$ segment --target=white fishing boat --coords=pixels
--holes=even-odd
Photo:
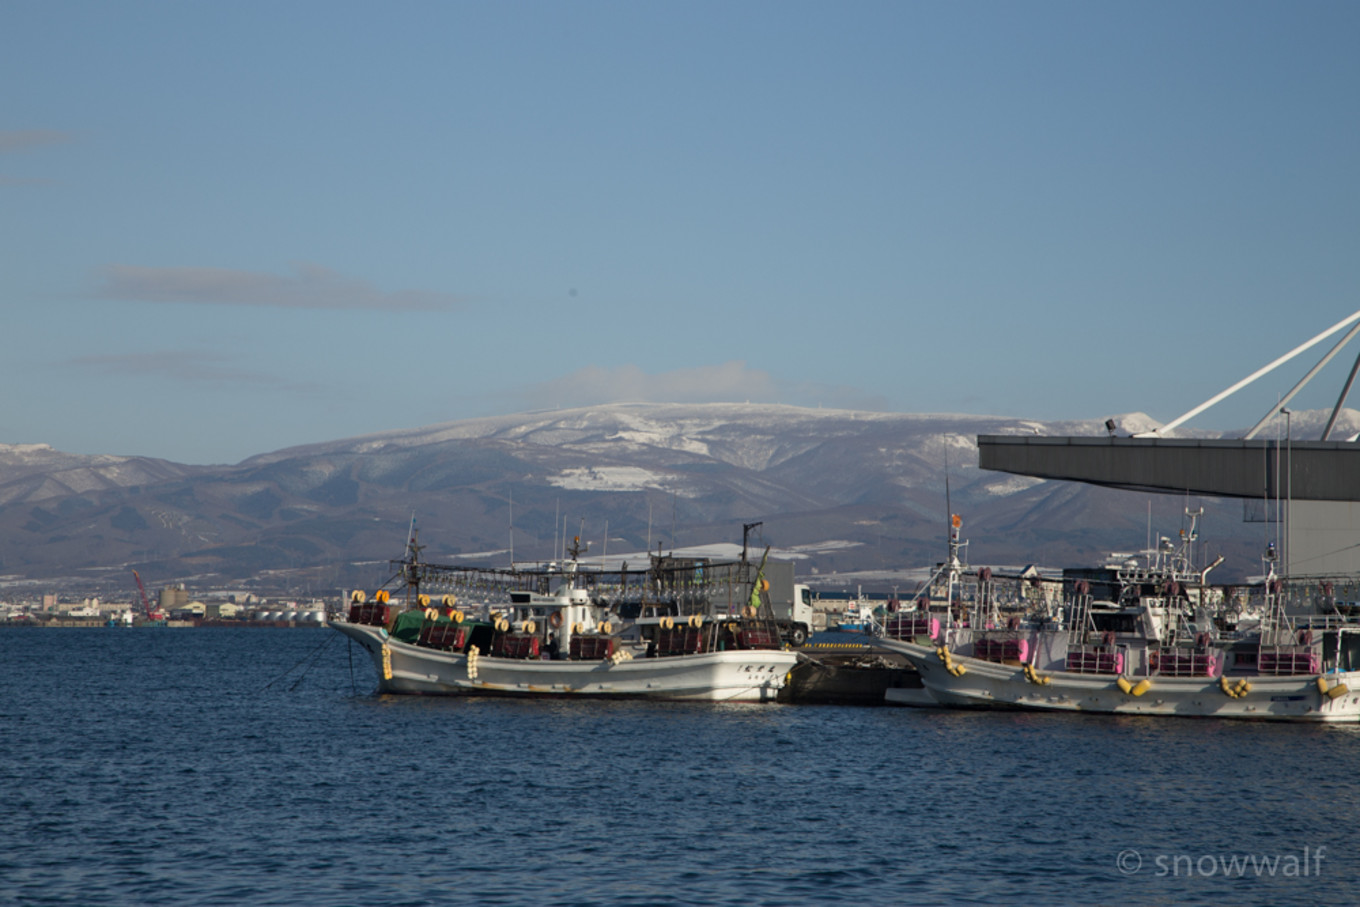
[[[1057,613],[1004,615],[993,606],[987,570],[969,572],[960,561],[956,517],[948,561],[927,588],[941,591],[943,598],[906,619],[888,624],[878,645],[906,656],[921,675],[924,686],[941,705],[1149,715],[1217,717],[1317,722],[1360,721],[1360,626],[1328,607],[1331,588],[1323,583],[1309,596],[1311,608],[1290,607],[1291,589],[1270,570],[1261,588],[1260,622],[1247,631],[1223,631],[1212,622],[1206,570],[1194,573],[1185,558],[1129,569],[1121,575],[1125,589],[1117,602],[1093,602],[1087,585],[1077,582],[1069,606]],[[1194,540],[1193,523],[1185,545]]]
[[[505,695],[759,702],[773,701],[800,656],[783,646],[766,606],[759,605],[760,575],[749,586],[757,591],[734,617],[720,614],[703,595],[654,595],[623,609],[620,600],[592,594],[585,586],[575,550],[568,561],[536,571],[481,571],[420,563],[414,537],[400,566],[409,607],[399,605],[382,589],[371,600],[356,592],[347,620],[329,624],[369,652],[379,673],[379,692],[448,695]],[[474,577],[485,586],[504,590],[506,599],[463,612],[453,595],[444,595],[437,606],[420,585]],[[506,588],[516,585],[556,585],[551,591]],[[689,590],[696,588],[692,578],[683,584]]]

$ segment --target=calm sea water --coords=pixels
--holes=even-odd
[[[1360,729],[884,708],[657,704],[378,697],[371,663],[329,630],[0,630],[0,903],[11,904],[827,904],[1347,904],[1356,902]]]

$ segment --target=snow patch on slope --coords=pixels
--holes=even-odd
[[[707,444],[670,432],[638,430],[627,430],[615,433],[608,440],[619,440],[637,445],[684,451],[702,456],[710,456],[710,450]]]
[[[548,478],[549,484],[562,489],[597,492],[630,492],[650,490],[663,490],[673,492],[685,497],[695,496],[677,484],[677,477],[658,473],[639,467],[620,467],[577,467],[564,469],[556,475]]]
[[[1001,497],[1008,496],[1022,492],[1038,485],[1044,484],[1044,479],[1017,475],[1004,477],[998,480],[984,483],[980,486],[982,491],[994,496]]]

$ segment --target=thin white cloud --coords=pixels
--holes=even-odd
[[[70,133],[56,130],[35,129],[31,130],[0,130],[0,154],[21,152],[36,148],[66,143],[74,140],[75,136]],[[24,177],[0,174],[0,187],[46,186],[54,185],[54,181],[46,178]]]
[[[263,387],[281,390],[309,390],[310,386],[279,377],[275,375],[234,365],[231,358],[217,353],[172,350],[122,354],[100,354],[75,357],[66,361],[65,366],[83,367],[110,377],[169,379],[180,382]]]
[[[16,152],[43,146],[66,143],[74,140],[74,134],[57,130],[34,129],[32,130],[0,130],[0,153]]]
[[[299,263],[294,265],[291,276],[213,267],[149,267],[115,264],[99,269],[95,295],[106,299],[177,304],[205,304],[292,308],[399,311],[431,311],[452,309],[461,305],[461,300],[451,294],[419,290],[382,291],[363,280],[344,276],[318,265]]]
[[[782,381],[763,370],[750,368],[743,361],[730,361],[722,364],[698,366],[650,375],[633,363],[613,367],[587,366],[556,380],[529,386],[509,393],[508,405],[527,410],[575,407],[624,402],[653,403],[701,403],[724,402],[781,403],[867,410],[882,410],[887,408],[883,398],[855,388]]]
[[[773,400],[777,389],[772,377],[766,372],[747,368],[744,362],[734,361],[718,365],[707,365],[649,375],[636,365],[626,364],[611,368],[588,366],[556,380],[527,388],[520,392],[537,408],[544,405],[568,407],[614,402],[726,402],[734,400]]]

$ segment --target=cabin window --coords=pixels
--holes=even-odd
[[[1091,618],[1096,630],[1101,632],[1108,631],[1119,633],[1135,633],[1138,628],[1138,614],[1123,612],[1103,613],[1092,611]]]

